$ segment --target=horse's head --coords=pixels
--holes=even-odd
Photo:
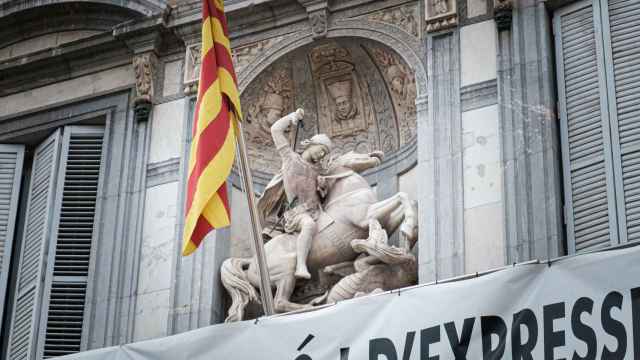
[[[333,160],[330,166],[332,173],[337,173],[342,171],[345,169],[350,169],[359,173],[371,168],[378,166],[383,161],[384,153],[380,151],[375,151],[367,154],[357,153],[351,151]]]
[[[347,194],[351,194],[364,204],[368,204],[377,201],[375,193],[371,188],[367,181],[360,173],[368,169],[380,165],[383,156],[383,152],[375,152],[364,154],[349,152],[331,161],[327,175],[319,178],[319,187],[325,199],[325,204],[332,205],[334,199],[341,198]]]

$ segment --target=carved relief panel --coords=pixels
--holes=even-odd
[[[456,26],[458,22],[456,4],[456,0],[425,0],[426,22],[426,30],[429,32],[434,32]]]
[[[387,9],[367,15],[368,20],[378,21],[398,26],[408,33],[416,37],[420,37],[419,21],[420,17],[418,13],[419,9],[416,3],[404,5]]]
[[[382,73],[391,97],[398,122],[400,141],[401,145],[410,142],[416,135],[416,90],[415,76],[414,71],[407,66],[398,54],[374,43],[368,43],[365,47]]]
[[[278,119],[299,107],[305,107],[305,125],[298,135],[297,142],[316,133],[325,133],[333,139],[335,153],[344,153],[349,151],[366,152],[382,150],[389,155],[414,139],[416,132],[416,86],[413,72],[394,51],[373,41],[352,40],[347,38],[317,42],[289,53],[276,61],[254,79],[241,96],[246,118],[245,132],[247,137],[251,164],[254,170],[266,173],[276,173],[280,167],[281,163],[271,139],[270,126]],[[291,145],[295,143],[296,128],[290,131]]]
[[[253,169],[271,173],[275,172],[280,166],[280,161],[276,153],[270,132],[271,125],[280,118],[290,112],[294,111],[293,100],[294,89],[291,74],[291,64],[287,62],[275,64],[263,72],[259,78],[242,95],[241,101],[244,107],[246,124],[245,129],[246,138],[249,144],[249,155]],[[292,142],[295,132],[290,132]]]

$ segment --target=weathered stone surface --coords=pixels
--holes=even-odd
[[[152,137],[149,152],[149,163],[164,161],[171,158],[181,157],[182,153],[183,120],[184,118],[183,114],[185,107],[185,99],[181,99],[156,105],[153,111],[153,117],[151,124]]]
[[[180,93],[181,89],[182,82],[181,78],[182,74],[182,60],[177,60],[175,61],[168,62],[164,65],[163,88],[163,96],[165,97],[175,95]]]
[[[501,146],[499,132],[498,106],[493,106],[483,108],[462,113],[463,151],[464,205],[465,209],[473,208],[478,206],[501,201],[502,197],[502,181]]]
[[[96,96],[115,89],[119,89],[133,85],[135,81],[133,71],[131,66],[123,66],[108,70],[54,84],[49,85],[24,92],[15,94],[0,98],[0,117],[18,113],[80,98],[91,95]]]
[[[484,271],[504,266],[506,261],[506,249],[504,237],[504,225],[503,208],[502,203],[496,202],[483,205],[470,209],[466,209],[464,213],[465,219],[465,273],[471,273]]]
[[[487,21],[462,27],[460,31],[461,77],[461,86],[469,85],[497,78],[496,43],[496,33],[495,22],[492,20]]]

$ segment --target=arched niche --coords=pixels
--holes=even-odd
[[[280,168],[280,161],[270,137],[269,126],[280,117],[300,107],[305,109],[305,127],[298,132],[296,143],[317,133],[326,133],[333,139],[335,152],[339,154],[350,151],[367,152],[378,150],[384,151],[388,158],[400,152],[406,152],[406,148],[415,143],[416,131],[416,100],[417,90],[415,70],[392,48],[375,40],[357,37],[337,37],[318,41],[314,41],[290,51],[269,64],[245,86],[241,96],[246,120],[245,130],[252,169],[258,174],[257,178],[267,178]],[[289,136],[293,145],[295,135],[293,130]]]

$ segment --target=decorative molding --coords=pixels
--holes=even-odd
[[[266,51],[286,38],[289,34],[279,36],[236,47],[232,49],[232,54],[236,73],[240,76],[247,67],[260,56],[263,56]],[[197,92],[199,78],[199,74],[201,62],[201,43],[193,43],[186,46],[185,55],[185,63],[183,76],[184,94],[188,96],[193,95]]]
[[[435,32],[458,26],[457,2],[454,0],[425,0],[426,24],[426,32]]]
[[[498,95],[497,80],[494,79],[461,88],[461,109],[463,112],[475,109],[497,104],[498,100]]]
[[[168,183],[174,182],[179,180],[180,164],[181,159],[177,157],[162,161],[148,164],[147,167],[146,187],[148,188]]]
[[[419,8],[418,4],[407,4],[405,5],[384,9],[364,16],[371,21],[378,21],[390,24],[398,27],[410,34],[416,37],[420,37],[419,20]]]
[[[241,73],[245,68],[259,56],[263,55],[265,51],[272,47],[276,44],[284,40],[289,34],[285,34],[244,45],[232,48],[232,52],[236,73]]]
[[[424,64],[425,58],[425,50],[424,45],[421,41],[395,26],[389,24],[372,21],[360,18],[351,19],[336,19],[331,23],[327,34],[328,38],[350,37],[365,38],[382,43],[394,49],[415,72],[417,93],[418,97],[426,92],[427,82],[427,77]],[[288,36],[283,40],[267,50],[246,67],[242,74],[238,75],[238,81],[241,92],[263,71],[275,61],[290,52],[313,41],[310,33],[298,32]]]
[[[511,29],[513,13],[513,0],[494,0],[494,9],[495,19],[498,30],[509,30]]]
[[[116,0],[102,0],[101,3],[110,6],[106,8],[111,11],[110,7],[115,7],[119,9],[127,9],[138,15],[149,16],[164,12],[164,8],[158,4],[164,3],[164,2],[149,0],[126,1]],[[24,12],[27,10],[34,10],[39,7],[49,6],[52,2],[47,0],[17,0],[15,1],[4,1],[0,12],[0,17],[8,17],[15,13]]]

